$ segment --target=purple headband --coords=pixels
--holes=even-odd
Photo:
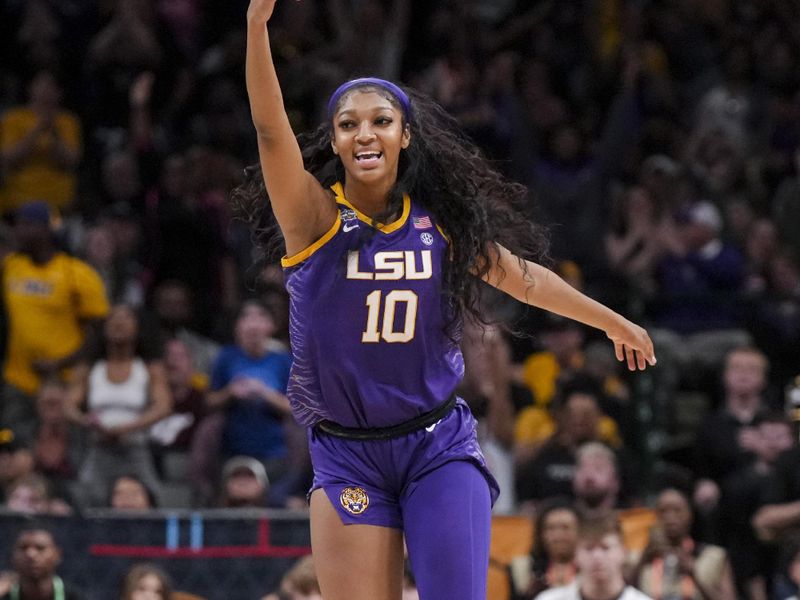
[[[401,105],[406,119],[410,121],[412,112],[410,100],[405,92],[397,85],[389,81],[378,78],[367,77],[350,80],[339,86],[331,96],[327,105],[328,115],[332,118],[337,103],[344,94],[355,87],[366,86],[372,85],[383,89],[391,93]]]

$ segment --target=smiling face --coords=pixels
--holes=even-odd
[[[334,115],[332,147],[341,160],[348,177],[364,183],[371,183],[389,180],[394,181],[397,177],[400,151],[408,147],[410,140],[410,133],[408,127],[404,125],[402,110],[379,92],[357,89],[344,95]]]

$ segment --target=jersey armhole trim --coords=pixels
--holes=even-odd
[[[336,218],[333,224],[327,232],[320,238],[305,249],[297,253],[290,257],[286,256],[282,257],[281,264],[284,268],[295,266],[307,259],[334,237],[340,227],[342,221],[338,212]]]

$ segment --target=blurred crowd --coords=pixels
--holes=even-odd
[[[503,325],[465,326],[463,346],[467,368],[461,392],[479,419],[483,448],[503,491],[494,512],[526,515],[537,522],[532,554],[506,564],[514,598],[528,598],[606,563],[653,598],[789,598],[799,593],[800,554],[794,533],[800,526],[800,191],[800,1],[791,0],[332,0],[280,2],[270,30],[285,102],[296,131],[310,130],[323,118],[326,95],[349,76],[375,75],[398,80],[431,95],[454,116],[501,172],[529,186],[531,200],[521,216],[550,226],[552,267],[569,283],[649,327],[659,364],[648,373],[631,376],[616,362],[611,345],[596,332],[489,293],[486,310]],[[285,392],[289,369],[288,300],[277,258],[263,254],[229,203],[230,192],[257,157],[243,78],[246,0],[11,0],[0,7],[0,76],[0,193],[4,362],[0,400],[0,500],[9,511],[66,515],[97,507],[140,512],[159,507],[271,507],[304,510],[311,476],[304,432],[293,424]],[[624,517],[644,514],[645,537],[631,547]],[[315,598],[283,590],[270,598]],[[571,590],[591,599],[598,589]]]

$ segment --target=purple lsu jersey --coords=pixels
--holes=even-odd
[[[436,225],[432,216],[405,196],[401,216],[393,223],[383,224],[364,235],[373,222],[345,200],[342,184],[332,186],[340,214],[329,231],[307,249],[282,261],[290,300],[290,333],[293,361],[287,392],[297,422],[308,427],[325,418],[348,427],[383,427],[405,422],[435,408],[452,394],[463,375],[464,363],[458,344],[445,332],[448,316],[442,293],[442,266],[448,255],[448,241]]]

